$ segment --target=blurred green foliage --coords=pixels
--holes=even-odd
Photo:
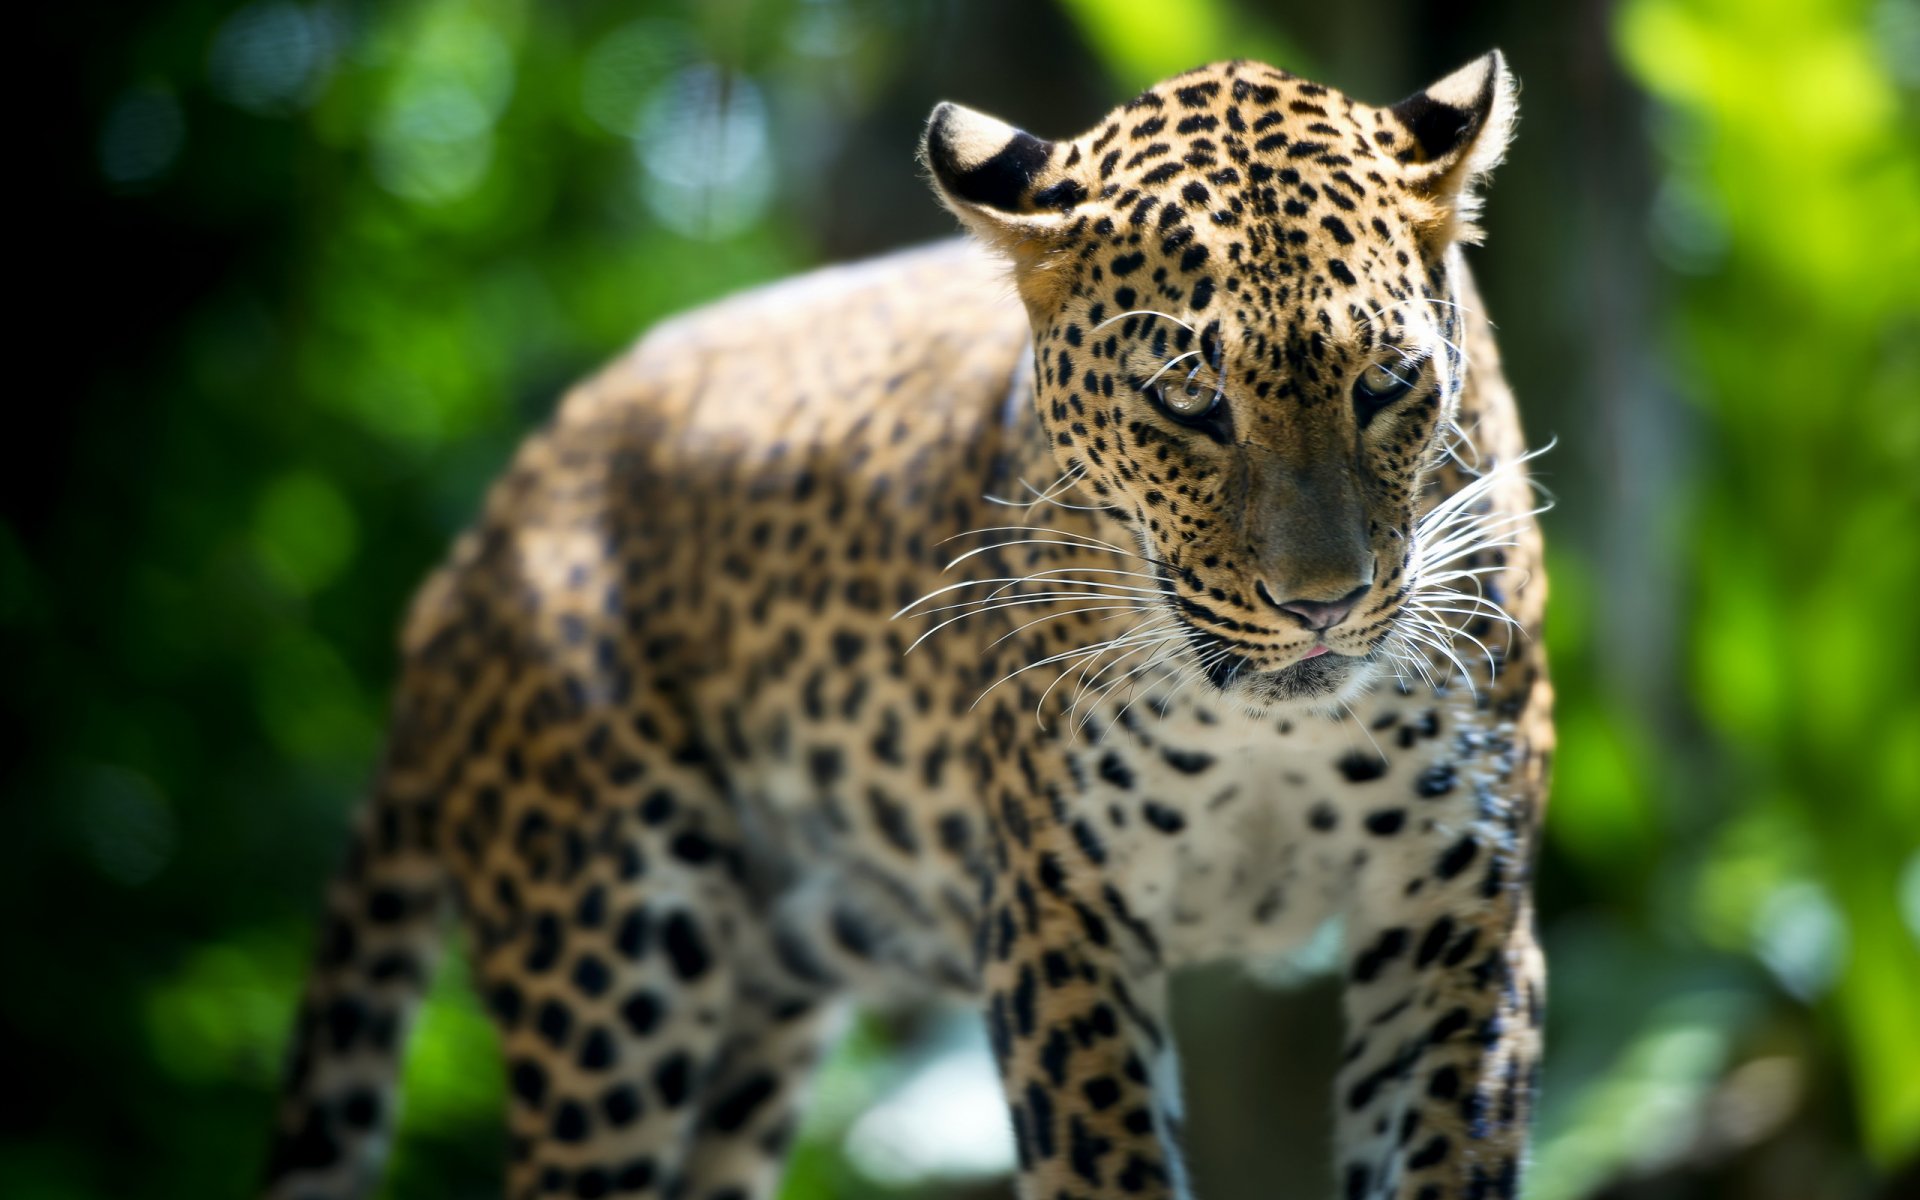
[[[1668,235],[1687,260],[1670,349],[1686,397],[1701,406],[1716,454],[1700,465],[1685,537],[1694,576],[1687,672],[1702,713],[1720,735],[1718,786],[1733,818],[1709,840],[1695,898],[1704,933],[1732,949],[1751,943],[1808,999],[1832,987],[1830,1018],[1851,1062],[1855,1098],[1870,1151],[1885,1164],[1920,1148],[1920,957],[1897,898],[1920,845],[1920,627],[1912,605],[1920,554],[1920,134],[1912,93],[1920,78],[1920,13],[1911,5],[1859,6],[1780,0],[1758,5],[1721,0],[1639,0],[1622,11],[1617,38],[1629,65],[1673,115],[1660,141]],[[1794,945],[1816,934],[1833,946]]]
[[[0,898],[11,967],[0,1001],[0,1194],[25,1198],[244,1193],[263,1155],[275,1078],[325,876],[378,743],[394,628],[410,588],[474,508],[487,479],[569,383],[655,318],[743,284],[947,230],[911,163],[917,122],[949,95],[1057,134],[1081,128],[1136,86],[1209,57],[1263,56],[1382,101],[1500,42],[1527,83],[1521,140],[1496,182],[1479,269],[1533,430],[1562,438],[1548,465],[1562,746],[1540,889],[1555,1004],[1533,1195],[1752,1198],[1910,1196],[1920,1146],[1920,620],[1920,47],[1914,0],[1642,0],[1587,6],[1187,3],[850,0],[173,2],[107,20],[89,9],[50,13],[41,46],[68,68],[49,92],[54,166],[42,188],[68,258],[46,284],[50,326],[33,349],[66,371],[16,400],[15,469],[0,487],[0,647],[7,718]],[[416,1034],[391,1195],[494,1195],[500,1153],[498,1052],[454,960]],[[841,1151],[841,1136],[896,1077],[901,1027],[862,1023],[830,1069],[787,1185],[793,1199],[898,1192]],[[1196,1037],[1189,1090],[1265,1097],[1210,1119],[1204,1140],[1272,1154],[1262,1123],[1323,1121],[1311,1038],[1208,1048]],[[1318,997],[1249,1001],[1207,980],[1195,1005],[1263,1029],[1309,1025]],[[1200,1169],[1209,1197],[1275,1194],[1226,1152]]]

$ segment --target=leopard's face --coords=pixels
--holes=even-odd
[[[1414,585],[1420,546],[1415,504],[1425,470],[1442,450],[1462,381],[1460,310],[1453,283],[1454,244],[1470,229],[1472,178],[1489,167],[1503,146],[1511,108],[1506,72],[1495,53],[1392,108],[1374,108],[1264,66],[1237,62],[1200,69],[1148,91],[1079,139],[1051,144],[948,105],[935,113],[926,153],[949,204],[1009,253],[1034,327],[1036,404],[1062,474],[1133,529],[1142,569],[1185,638],[1190,664],[1216,686],[1256,709],[1287,700],[1332,706],[1370,683]]]

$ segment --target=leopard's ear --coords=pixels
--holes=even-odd
[[[1456,241],[1478,241],[1479,233],[1473,222],[1480,205],[1478,186],[1504,156],[1517,118],[1517,85],[1500,51],[1494,50],[1388,108],[1408,135],[1397,151],[1412,192],[1427,208],[1416,220],[1431,246],[1438,251]]]
[[[1087,190],[1072,171],[1081,157],[1073,143],[1047,141],[979,112],[945,101],[934,108],[924,135],[921,153],[940,199],[976,236],[1009,259],[1015,268],[1023,296],[1032,304],[1054,252],[1076,220],[1073,210],[1087,198]]]

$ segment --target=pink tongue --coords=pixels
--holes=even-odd
[[[1320,645],[1315,647],[1305,655],[1303,657],[1302,661],[1319,656],[1328,652],[1328,648],[1324,645]]]

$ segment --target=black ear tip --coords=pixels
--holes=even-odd
[[[1413,94],[1395,105],[1392,109],[1409,131],[1424,158],[1430,160],[1442,157],[1455,148],[1470,133],[1475,120],[1475,113],[1437,100],[1425,91]]]
[[[1024,210],[1031,186],[1049,164],[1054,145],[985,115],[945,102],[933,110],[925,136],[925,159],[937,182],[950,199],[1010,212]]]
[[[1495,113],[1496,96],[1507,73],[1505,57],[1497,47],[1437,82],[1390,107],[1408,128],[1425,159],[1441,158],[1474,137],[1484,122]]]

